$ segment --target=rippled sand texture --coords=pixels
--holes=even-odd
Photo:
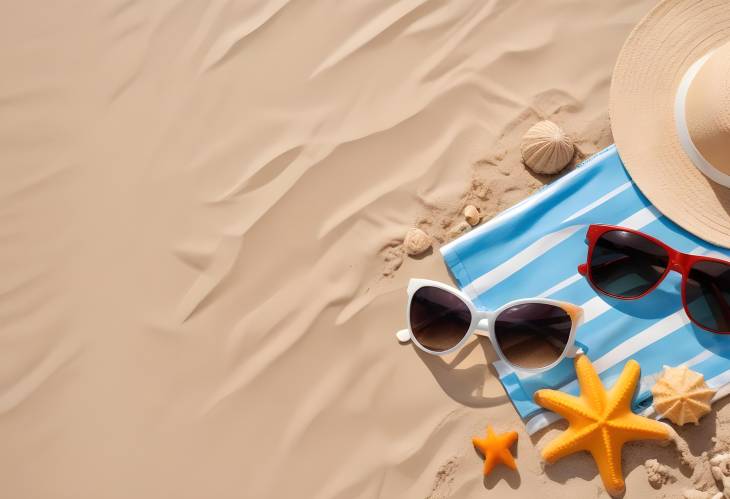
[[[397,344],[392,333],[403,325],[404,285],[412,275],[449,280],[438,253],[405,263],[385,278],[383,253],[420,217],[441,216],[469,197],[473,174],[488,217],[521,199],[546,180],[525,173],[515,152],[520,133],[540,118],[552,118],[576,136],[582,156],[610,143],[606,110],[610,72],[622,42],[653,1],[281,1],[27,2],[5,3],[0,16],[0,265],[0,496],[4,498],[282,498],[567,497],[594,497],[602,490],[593,467],[582,455],[543,474],[535,445],[524,432],[485,359],[495,357],[487,345],[471,344],[455,358],[432,359]],[[518,475],[500,471],[483,482],[471,440],[489,421],[497,431],[519,428]],[[626,496],[645,497],[654,493],[635,457]]]

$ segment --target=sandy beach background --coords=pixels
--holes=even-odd
[[[532,123],[548,117],[575,137],[579,161],[611,143],[607,106],[611,70],[624,39],[654,0],[481,1],[101,1],[5,3],[0,16],[0,219],[0,470],[1,498],[347,498],[604,497],[592,460],[576,455],[542,470],[538,450],[561,425],[530,439],[488,364],[495,357],[488,344],[477,340],[447,359],[431,358],[397,342],[392,334],[404,325],[405,284],[413,276],[451,281],[437,251],[418,259],[404,258],[399,240],[415,223],[446,239],[466,200],[477,204],[488,218],[522,199],[550,179],[532,175],[519,163],[519,138]],[[649,443],[628,446],[624,461],[629,498],[680,497],[685,489],[716,490],[705,461]],[[485,479],[470,439],[490,423],[498,431],[519,430],[518,474],[501,468]],[[728,446],[730,412],[722,402],[698,427],[682,431],[692,455]]]

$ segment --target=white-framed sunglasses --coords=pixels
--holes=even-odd
[[[469,297],[461,291],[453,287],[439,282],[423,279],[411,279],[408,286],[408,301],[406,315],[408,328],[395,333],[402,344],[411,341],[424,352],[435,355],[445,355],[461,348],[473,334],[487,337],[501,360],[516,370],[536,373],[551,369],[567,357],[575,357],[580,351],[575,342],[576,329],[582,321],[583,311],[579,306],[565,302],[541,298],[523,299],[510,302],[494,311],[479,311]]]

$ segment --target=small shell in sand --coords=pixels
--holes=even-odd
[[[467,232],[471,229],[471,225],[466,221],[462,221],[455,225],[449,232],[450,238],[456,238],[462,235]]]
[[[481,216],[479,210],[475,206],[471,205],[467,205],[464,209],[463,213],[466,221],[468,222],[470,226],[474,226],[478,224],[481,220]]]
[[[712,475],[717,482],[722,484],[723,488],[723,492],[719,497],[726,499],[726,498],[730,497],[730,453],[722,453],[714,456],[710,459],[710,463]]]
[[[698,490],[690,490],[692,489],[683,491],[683,497],[686,499],[723,499],[723,493],[719,492],[714,495],[710,492],[706,492]]]
[[[699,419],[710,411],[710,402],[716,391],[709,388],[705,382],[703,375],[688,369],[686,365],[678,367],[665,367],[661,376],[652,388],[654,400],[653,404],[658,413],[678,425],[683,425],[689,422],[698,424]]]
[[[655,488],[659,488],[664,484],[676,482],[677,478],[671,468],[663,464],[659,463],[657,459],[649,459],[644,463],[649,483]]]
[[[524,163],[534,171],[543,174],[555,174],[562,170],[571,160],[574,154],[574,145],[572,141],[562,129],[553,122],[545,120],[533,125],[522,138],[521,151]]]
[[[430,248],[432,244],[431,238],[422,230],[417,228],[412,228],[407,233],[404,240],[404,247],[407,254],[411,256],[414,256],[422,254]]]

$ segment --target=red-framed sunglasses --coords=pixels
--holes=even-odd
[[[715,333],[730,334],[730,261],[679,252],[655,238],[641,232],[623,227],[604,225],[590,225],[587,234],[588,252],[587,263],[579,265],[578,269],[597,291],[612,297],[625,300],[638,299],[653,291],[671,270],[682,274],[681,290],[683,307],[691,321],[702,328]]]

